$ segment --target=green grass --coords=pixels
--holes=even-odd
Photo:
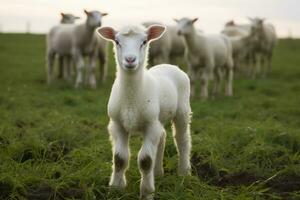
[[[130,168],[127,173],[128,185],[125,191],[114,191],[107,188],[111,169],[111,146],[106,128],[108,121],[106,106],[114,75],[114,61],[110,52],[109,73],[108,82],[94,90],[83,88],[77,90],[64,81],[58,81],[50,86],[46,86],[45,59],[45,38],[41,35],[11,34],[0,34],[0,41],[0,199],[120,199],[124,200],[137,199],[139,191],[139,183],[140,177],[136,160],[138,150],[141,144],[140,138],[131,138],[132,155]],[[156,199],[164,200],[235,199],[300,199],[300,51],[300,40],[281,40],[275,52],[273,71],[267,79],[254,80],[246,78],[238,78],[234,83],[235,96],[231,98],[220,97],[203,103],[197,99],[192,101],[193,118],[191,129],[193,144],[192,152],[193,176],[184,178],[177,176],[177,155],[169,128],[164,160],[165,176],[156,178]]]

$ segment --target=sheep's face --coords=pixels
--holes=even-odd
[[[183,18],[179,20],[174,19],[177,23],[177,31],[178,35],[186,35],[191,34],[194,30],[194,23],[199,19],[197,18],[191,19],[187,18]]]
[[[87,20],[86,22],[88,26],[92,28],[96,28],[101,26],[101,23],[102,17],[107,15],[107,13],[101,13],[98,11],[88,11],[84,10],[84,11],[87,16]]]
[[[262,34],[264,27],[264,23],[265,19],[256,17],[257,18],[249,18],[249,19],[251,22],[252,29],[259,34]]]
[[[135,71],[144,66],[147,55],[148,47],[149,42],[159,39],[163,34],[165,30],[165,27],[160,25],[153,25],[146,29],[144,27],[130,26],[124,28],[119,31],[115,31],[115,30],[109,27],[104,27],[97,29],[98,32],[104,39],[109,40],[114,42],[116,57],[118,64],[123,70],[128,71]]]
[[[62,16],[61,21],[61,23],[66,24],[71,24],[75,23],[76,20],[81,18],[76,16],[75,16],[72,14],[61,13],[61,18]]]

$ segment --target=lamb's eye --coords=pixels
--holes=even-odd
[[[145,40],[143,41],[141,46],[143,46],[147,44],[147,40]]]
[[[121,46],[118,40],[115,40],[115,42],[117,46]]]

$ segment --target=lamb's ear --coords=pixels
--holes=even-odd
[[[81,19],[81,17],[77,16],[75,16],[75,19]]]
[[[106,40],[113,41],[115,40],[115,36],[116,32],[113,28],[109,27],[101,27],[97,29],[97,33],[104,39]]]
[[[192,19],[192,23],[194,23],[198,20],[197,16],[196,18]]]
[[[179,22],[179,20],[175,18],[172,19],[177,23]]]
[[[107,14],[109,13],[101,13],[102,17],[105,16],[109,15]]]
[[[63,18],[64,16],[66,15],[62,12],[60,13]]]
[[[166,27],[161,25],[150,25],[152,26],[148,27],[147,32],[148,38],[147,36],[148,41],[155,40],[159,39],[164,33],[166,29]]]
[[[85,8],[84,11],[87,16],[88,14],[89,16],[89,10],[88,12]]]

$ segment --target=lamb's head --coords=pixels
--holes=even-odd
[[[92,28],[96,28],[101,26],[102,17],[108,15],[107,13],[102,13],[98,11],[90,11],[84,10],[85,14],[87,15],[87,19],[86,22],[87,26],[91,27]]]
[[[199,19],[197,18],[191,19],[187,18],[183,18],[179,20],[175,19],[174,19],[177,23],[177,31],[178,35],[186,35],[191,34],[194,30],[194,23]]]
[[[61,13],[61,20],[60,22],[64,24],[71,24],[75,23],[76,20],[81,18],[79,17],[69,13]]]
[[[114,47],[116,60],[119,67],[123,70],[129,72],[133,72],[139,69],[144,67],[147,59],[148,47],[150,42],[158,39],[162,36],[165,31],[165,27],[161,25],[152,25],[147,28],[140,26],[127,26],[118,31],[117,31],[110,27],[102,27],[97,30],[101,37],[107,40],[114,42]]]
[[[264,23],[265,19],[263,18],[256,17],[254,18],[250,18],[249,16],[249,20],[251,21],[251,31],[254,36],[256,40],[258,40],[262,39],[264,32]]]
[[[255,31],[260,32],[264,31],[263,30],[264,23],[265,19],[264,18],[260,18],[258,17],[252,18],[248,17],[249,21],[250,19],[251,25],[255,30]]]

